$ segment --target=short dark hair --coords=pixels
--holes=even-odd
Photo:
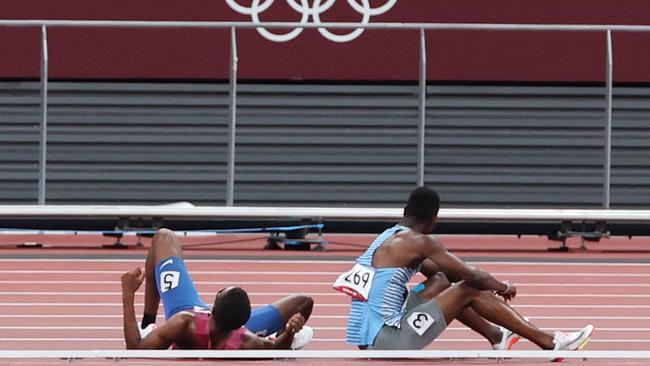
[[[407,204],[404,209],[404,217],[413,217],[421,221],[427,221],[437,216],[440,205],[440,199],[438,194],[431,188],[424,186],[420,186],[410,193]]]
[[[220,329],[228,331],[237,329],[245,324],[248,320],[250,318],[251,310],[250,300],[245,290],[239,287],[235,287],[227,291],[216,297],[215,300],[212,312],[212,316],[213,320]]]

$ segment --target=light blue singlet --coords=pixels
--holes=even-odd
[[[363,302],[353,298],[348,319],[347,334],[346,341],[351,344],[361,346],[372,345],[381,328],[385,325],[400,327],[400,320],[405,313],[404,305],[408,292],[407,285],[413,275],[419,272],[419,267],[414,269],[399,267],[395,267],[375,269],[375,274],[367,302]],[[400,231],[410,230],[400,224],[386,230],[375,239],[366,252],[357,258],[356,262],[365,266],[372,268],[372,259],[375,251],[388,239]]]

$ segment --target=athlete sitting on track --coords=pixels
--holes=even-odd
[[[170,347],[184,349],[299,349],[310,341],[313,333],[311,328],[304,326],[312,311],[313,301],[310,297],[302,295],[289,296],[269,305],[251,311],[250,301],[246,292],[239,287],[227,287],[217,292],[213,307],[209,307],[201,300],[183,261],[181,246],[173,231],[161,228],[154,237],[146,259],[145,270],[137,268],[122,275],[124,336],[127,349],[166,349]],[[140,330],[137,324],[134,307],[134,295],[146,277],[144,314]],[[166,322],[161,327],[155,328],[155,320],[161,297],[164,305]],[[278,335],[274,341],[264,338],[276,331]]]
[[[498,281],[488,273],[469,266],[448,251],[440,241],[430,235],[434,229],[439,208],[439,198],[436,192],[426,187],[419,187],[411,193],[401,222],[378,236],[364,254],[357,258],[354,268],[341,275],[334,284],[334,288],[353,296],[347,327],[347,342],[364,348],[383,349],[421,349],[433,341],[453,319],[457,319],[487,338],[496,350],[509,350],[521,335],[546,350],[574,350],[582,348],[589,340],[594,328],[589,325],[577,332],[548,334],[535,327],[508,305],[507,301],[514,299],[517,293],[516,287],[510,283]],[[428,279],[417,287],[409,293],[407,289],[408,282],[420,270]]]

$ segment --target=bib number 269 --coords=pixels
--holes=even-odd
[[[333,285],[335,289],[361,301],[367,301],[375,273],[373,269],[357,263],[352,269],[341,274],[337,279]]]

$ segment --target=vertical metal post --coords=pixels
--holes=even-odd
[[[418,142],[418,180],[417,185],[420,186],[424,185],[425,155],[425,132],[426,110],[426,46],[425,33],[424,29],[420,29],[420,60],[419,67],[420,65],[419,74],[419,115]]]
[[[607,45],[606,66],[606,116],[604,160],[604,185],[603,206],[606,210],[610,208],[610,190],[611,168],[611,145],[612,123],[612,105],[613,83],[613,52],[612,45],[611,30],[608,30],[606,40]]]
[[[41,28],[41,73],[40,88],[41,102],[40,104],[41,116],[39,146],[39,160],[38,183],[38,205],[45,205],[46,195],[46,174],[47,152],[47,108],[48,86],[48,52],[47,29],[44,24]]]
[[[236,125],[236,107],[237,85],[237,66],[238,62],[237,53],[236,35],[235,28],[231,27],[231,46],[230,69],[230,79],[229,90],[230,96],[229,115],[230,119],[229,124],[228,153],[227,181],[226,202],[227,206],[234,206],[234,186],[235,164],[235,147]]]

